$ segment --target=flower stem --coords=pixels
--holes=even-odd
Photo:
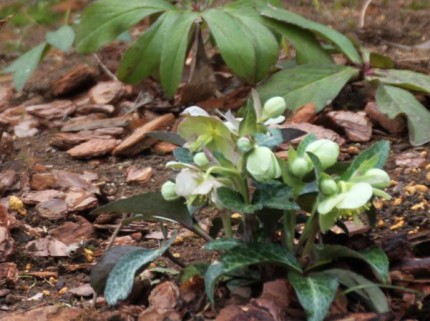
[[[230,213],[226,210],[222,210],[221,212],[221,216],[224,232],[226,237],[229,238],[233,238],[233,234],[231,222],[231,218]]]
[[[285,210],[283,216],[283,245],[292,252],[294,249],[295,226],[296,224],[296,216],[294,212],[290,210]]]

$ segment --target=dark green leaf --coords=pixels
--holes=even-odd
[[[165,142],[167,142],[180,146],[184,145],[186,141],[179,135],[176,133],[168,131],[159,131],[155,132],[149,132],[145,135]]]
[[[375,68],[392,69],[395,65],[393,60],[389,57],[378,53],[372,52],[371,52],[369,56],[369,62],[371,67]]]
[[[295,291],[302,306],[306,312],[308,321],[321,321],[325,319],[329,308],[335,296],[339,284],[337,279],[335,276],[320,274],[315,274],[307,276],[303,276],[294,272],[288,272],[288,278]]]
[[[252,213],[257,210],[263,208],[258,205],[254,205],[245,203],[241,194],[229,188],[225,187],[221,187],[217,189],[217,195],[220,201],[224,206],[230,210],[239,212],[244,213]]]
[[[203,12],[202,15],[207,24],[212,35],[220,51],[222,57],[227,65],[234,73],[248,82],[253,84],[255,81],[255,72],[256,60],[254,48],[250,36],[243,32],[238,21],[229,14],[220,10],[210,9]]]
[[[377,79],[383,83],[410,90],[422,92],[430,95],[430,76],[412,71],[406,70],[396,70],[392,69],[388,70],[378,69],[373,69],[371,78],[369,77],[370,80]]]
[[[189,149],[182,147],[177,147],[173,152],[173,154],[177,161],[180,162],[184,163],[191,164],[194,162],[192,153]]]
[[[114,305],[118,303],[118,301],[126,299],[131,292],[134,282],[134,278],[137,273],[141,271],[153,261],[162,255],[172,244],[176,237],[176,233],[169,241],[164,241],[160,248],[155,250],[149,250],[145,249],[137,250],[125,255],[115,266],[110,273],[106,284],[105,295],[106,302],[110,305]]]
[[[327,274],[332,276],[337,277],[340,283],[348,288],[366,286],[366,287],[357,289],[355,292],[360,298],[365,307],[377,313],[386,313],[390,311],[388,304],[387,299],[384,294],[378,286],[372,282],[360,275],[351,271],[344,270],[340,269],[330,269],[320,273],[323,274]]]
[[[380,84],[376,93],[376,102],[381,111],[386,114],[390,118],[394,118],[399,115],[406,115],[408,122],[409,140],[412,145],[416,146],[424,144],[430,141],[430,130],[428,130],[428,124],[430,124],[430,112],[409,92],[403,89]]]
[[[344,180],[349,180],[356,171],[359,170],[363,163],[364,163],[375,157],[376,157],[375,162],[371,167],[378,168],[382,168],[388,158],[390,149],[390,145],[388,141],[383,140],[376,143],[359,154],[349,166],[346,171],[342,174],[341,179]]]
[[[181,80],[190,36],[190,31],[194,23],[198,16],[198,14],[194,12],[169,12],[165,18],[166,30],[164,37],[161,55],[160,70],[160,77],[162,85],[167,97],[173,97]]]
[[[121,80],[132,84],[136,84],[150,75],[159,67],[162,47],[164,39],[165,25],[163,24],[166,14],[162,14],[157,20],[123,55],[119,66],[118,75]]]
[[[77,52],[84,53],[96,52],[99,48],[113,40],[122,33],[127,30],[132,26],[148,16],[166,10],[176,10],[174,6],[167,1],[163,0],[130,0],[126,1],[110,0],[99,0],[88,6],[82,14],[81,21],[77,28],[76,43]]]
[[[347,257],[362,260],[368,264],[372,269],[375,275],[381,282],[386,283],[388,282],[388,272],[389,262],[384,252],[380,248],[375,248],[364,251],[360,253],[349,248],[344,246],[338,245],[327,245],[322,246],[315,246],[314,249],[317,263],[320,260],[324,261],[329,260],[329,261],[337,259],[343,257]]]
[[[253,204],[262,207],[272,208],[273,209],[288,210],[299,209],[298,205],[293,201],[293,193],[292,188],[284,184],[277,182],[265,184],[257,184],[256,190],[254,194],[253,200]]]
[[[33,48],[21,56],[10,65],[4,69],[4,72],[9,73],[13,73],[13,84],[17,91],[20,91],[24,88],[25,84],[31,75],[50,48],[50,45],[45,42]]]
[[[254,135],[257,130],[257,117],[255,109],[253,104],[252,103],[248,103],[245,110],[245,115],[239,126],[239,135],[242,136],[250,135]]]
[[[317,137],[312,133],[305,136],[305,138],[301,140],[297,149],[297,156],[300,157],[304,157],[305,155],[305,151],[308,145],[317,140]]]
[[[255,10],[248,10],[240,9],[229,12],[238,20],[243,32],[250,38],[253,45],[255,53],[256,61],[254,81],[255,82],[262,80],[268,73],[270,69],[277,61],[279,53],[279,45],[273,34],[263,23],[264,22],[260,15]]]
[[[336,97],[348,81],[353,77],[358,75],[358,70],[354,68],[345,66],[335,65],[308,64],[301,65],[275,73],[274,75],[260,85],[257,90],[261,97],[262,101],[274,96],[283,96],[287,104],[288,108],[294,110],[307,103],[311,102],[315,104],[317,111],[320,111]]]
[[[45,37],[46,37],[47,42],[53,46],[65,52],[69,51],[71,48],[75,38],[75,34],[73,28],[67,25],[65,25],[60,28],[54,32],[48,32]]]
[[[315,178],[317,182],[320,181],[321,174],[323,173],[323,168],[321,162],[318,157],[314,154],[310,152],[307,152],[307,154],[311,160],[314,166]]]
[[[292,44],[296,51],[296,59],[299,64],[315,63],[328,64],[333,63],[330,55],[320,44],[313,33],[309,31],[296,26],[292,24],[287,24],[266,18],[264,21],[267,26],[284,37]]]
[[[296,26],[312,32],[324,39],[333,43],[352,63],[361,64],[362,62],[360,55],[352,43],[347,37],[333,29],[321,24],[314,22],[294,13],[290,11],[279,8],[274,8],[266,5],[266,6],[260,8],[260,13],[265,17]]]
[[[244,244],[240,240],[232,238],[224,238],[220,239],[211,241],[204,246],[204,249],[208,251],[217,251],[221,250],[222,251],[229,250],[235,247]]]
[[[228,274],[234,271],[251,265],[268,263],[283,266],[294,271],[301,272],[300,266],[293,254],[283,247],[275,244],[257,243],[251,243],[241,246],[237,246],[228,251],[216,262],[210,265],[205,275],[205,285],[206,293],[211,301],[214,302],[214,289],[219,278],[223,275]]]
[[[92,214],[109,213],[122,213],[143,214],[145,219],[158,219],[172,221],[180,224],[189,229],[193,229],[193,220],[183,199],[179,199],[174,201],[166,201],[162,196],[160,192],[149,192],[146,193],[135,195],[128,198],[118,200],[100,207],[93,211]]]
[[[294,139],[302,136],[306,134],[307,133],[303,131],[298,129],[292,128],[282,128],[280,129],[283,141],[284,142],[288,142]]]

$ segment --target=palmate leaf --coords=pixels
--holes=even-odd
[[[331,65],[311,64],[306,64],[283,70],[273,75],[266,81],[256,88],[263,102],[271,97],[276,96],[282,96],[287,103],[288,108],[294,110],[307,103],[311,102],[315,104],[317,111],[320,111],[336,97],[345,85],[352,77],[357,76],[359,71],[355,68],[330,64]]]
[[[165,26],[165,31],[161,55],[160,70],[160,80],[167,97],[172,97],[175,93],[178,86],[181,80],[183,71],[186,53],[190,37],[190,31],[194,23],[198,16],[198,14],[194,12],[168,12],[164,22]]]
[[[352,63],[361,64],[362,60],[358,52],[351,41],[347,37],[340,33],[324,25],[314,22],[289,11],[280,8],[276,8],[268,5],[263,6],[259,6],[259,12],[265,17],[286,23],[291,24],[312,32],[324,39],[333,43]]]
[[[250,39],[253,45],[255,53],[256,63],[255,68],[254,83],[263,79],[268,73],[270,69],[277,61],[279,53],[279,45],[273,33],[263,24],[263,20],[257,12],[253,10],[248,10],[241,9],[229,11],[235,17],[239,23],[242,30]]]
[[[394,118],[398,115],[406,115],[407,119],[409,134],[409,140],[412,145],[417,146],[430,142],[430,131],[428,127],[430,123],[430,113],[411,93],[404,89],[382,84],[380,82],[376,94],[376,102],[381,111],[386,114],[390,118]]]
[[[243,31],[238,20],[228,13],[214,9],[210,9],[201,13],[220,51],[222,57],[229,68],[237,75],[249,83],[255,83],[255,74],[256,58],[253,43],[250,39],[250,36]]]
[[[320,273],[325,274],[338,278],[340,283],[348,288],[361,287],[354,291],[359,297],[365,307],[377,313],[386,313],[390,311],[386,296],[376,284],[372,282],[360,275],[354,272],[346,270],[340,269],[330,269]]]
[[[252,213],[257,210],[262,209],[262,204],[249,204],[244,201],[241,194],[229,188],[225,187],[219,187],[217,190],[217,195],[221,203],[228,209],[232,211],[235,211],[243,213]]]
[[[33,48],[18,58],[13,63],[3,70],[4,72],[13,74],[13,83],[15,88],[20,91],[24,88],[25,84],[31,75],[37,67],[39,63],[47,53],[51,47],[48,43],[44,42]]]
[[[288,278],[296,293],[299,300],[307,315],[307,321],[323,321],[331,304],[334,299],[339,283],[335,276],[325,275],[321,273],[304,276],[294,272],[288,272]]]
[[[123,81],[132,84],[136,84],[150,75],[160,66],[160,59],[164,38],[165,27],[163,24],[166,14],[162,14],[157,20],[123,55],[120,64],[118,72],[118,77]]]
[[[374,144],[359,154],[353,161],[346,170],[341,176],[341,180],[349,180],[352,176],[357,170],[361,170],[366,171],[367,169],[363,168],[363,164],[367,163],[372,159],[372,168],[382,168],[387,160],[389,155],[390,147],[390,142],[382,140]]]
[[[370,80],[376,79],[385,84],[403,88],[406,89],[425,93],[430,95],[430,76],[423,74],[407,70],[381,69],[372,69],[372,77],[366,77]]]
[[[327,245],[322,246],[315,246],[314,250],[316,261],[322,260],[320,261],[334,260],[342,257],[346,257],[358,259],[363,261],[367,263],[372,269],[375,275],[381,282],[386,283],[388,282],[389,277],[388,273],[389,263],[388,259],[384,251],[378,248],[369,249],[360,253],[349,248],[344,246],[338,245]]]
[[[176,237],[176,232],[170,240],[163,242],[160,248],[155,250],[139,249],[130,253],[125,255],[114,267],[110,273],[106,284],[105,293],[104,291],[106,302],[110,305],[115,305],[121,300],[126,299],[132,290],[134,282],[134,278],[137,272],[141,271],[153,261],[164,254],[164,253],[172,244]]]
[[[114,0],[99,0],[88,6],[82,14],[81,21],[77,29],[77,35],[76,48],[79,53],[88,53],[97,51],[100,47],[108,43],[135,24],[148,16],[162,11],[171,10],[176,10],[176,8],[166,0],[130,0],[126,1]]]
[[[102,206],[93,211],[92,214],[109,213],[121,213],[142,214],[144,219],[159,219],[172,221],[180,224],[189,229],[193,229],[193,224],[194,222],[183,199],[179,199],[174,201],[166,201],[162,196],[160,192],[150,192],[136,195],[127,198],[118,200]]]
[[[312,32],[301,28],[291,24],[287,24],[266,18],[265,17],[264,22],[267,26],[287,39],[296,50],[296,59],[299,64],[315,63],[324,64],[328,64],[332,63],[332,59],[330,55],[321,45]]]
[[[252,243],[248,244],[245,244],[232,248],[222,255],[218,261],[210,265],[205,275],[205,285],[206,293],[211,302],[214,302],[214,289],[219,278],[223,275],[228,274],[238,269],[244,268],[251,265],[268,263],[282,266],[286,268],[300,273],[301,269],[299,263],[291,252],[282,246],[274,244],[258,243]]]
[[[253,196],[253,203],[256,205],[260,205],[262,208],[265,207],[273,209],[286,210],[292,210],[299,209],[298,205],[292,200],[293,196],[293,192],[292,188],[286,185],[275,181],[271,183],[261,184],[257,184],[255,192]]]

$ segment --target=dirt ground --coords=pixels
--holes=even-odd
[[[13,254],[8,258],[8,262],[14,262],[20,278],[12,284],[0,279],[0,320],[13,320],[6,318],[14,313],[52,305],[83,308],[87,309],[80,320],[135,320],[142,308],[138,306],[125,305],[119,309],[108,308],[102,301],[95,310],[90,307],[90,296],[77,296],[61,290],[77,287],[89,282],[89,273],[94,261],[84,255],[73,257],[37,257],[26,245],[35,238],[33,234],[46,236],[47,232],[68,222],[74,222],[80,229],[86,224],[93,225],[91,236],[85,244],[97,261],[120,218],[108,219],[104,222],[97,221],[87,211],[70,213],[64,218],[53,220],[41,218],[37,215],[34,206],[26,206],[27,214],[16,216],[21,223],[10,232],[15,242]],[[430,192],[430,156],[427,144],[419,147],[410,147],[406,135],[392,136],[375,129],[372,140],[387,139],[392,142],[392,151],[387,167],[388,172],[395,183],[387,190],[393,197],[392,201],[379,204],[377,229],[365,234],[365,244],[375,243],[384,246],[393,262],[398,262],[396,255],[407,255],[417,258],[428,258],[430,254]],[[47,143],[59,129],[44,127],[33,137],[17,138],[14,142],[14,150],[0,166],[0,173],[13,169],[27,187],[32,176],[40,171],[65,170],[76,174],[93,173],[97,177],[91,182],[101,190],[97,201],[99,206],[112,200],[148,191],[155,191],[164,183],[171,173],[164,168],[165,161],[172,159],[171,153],[163,154],[153,147],[132,157],[105,156],[87,160],[77,160]],[[358,27],[362,1],[320,1],[321,7],[318,12],[308,1],[288,1],[291,10],[332,26],[355,37],[371,49],[388,55],[393,58],[398,66],[430,74],[430,48],[420,50],[400,47],[423,43],[430,39],[430,5],[424,1],[400,0],[390,1],[374,0],[366,12],[364,29]],[[13,100],[16,105],[38,96],[43,101],[51,101],[52,97],[46,93],[56,74],[62,72],[61,65],[66,69],[82,60],[97,65],[88,57],[74,57],[66,61],[54,56],[48,57],[48,62],[43,63],[22,94],[14,94]],[[156,233],[160,227],[155,223],[137,223],[121,231],[119,235],[120,242],[152,248],[159,246],[161,236]],[[390,299],[394,314],[391,319],[430,320],[430,301],[428,296],[411,305],[405,311],[405,296],[396,292]],[[212,254],[202,251],[203,242],[180,229],[182,241],[172,247],[172,253],[187,264],[211,258]],[[49,27],[41,27],[39,32],[28,30],[23,35],[8,25],[3,31],[2,38],[12,42],[21,37],[19,41],[31,45]],[[152,168],[152,177],[144,183],[126,182],[127,168]],[[6,48],[4,40],[0,52],[0,67],[5,66],[17,53]],[[355,148],[361,150],[370,143],[361,144],[348,142],[342,148],[345,158],[351,157],[347,151]],[[206,306],[202,315],[194,316],[194,320],[213,319],[216,313]],[[111,69],[115,68],[116,53],[100,55]],[[422,279],[406,286],[425,284],[428,293],[430,272],[423,271]],[[157,266],[180,269],[163,258]],[[17,188],[2,196],[19,195],[24,190]],[[137,89],[130,96],[129,101],[136,100]],[[101,72],[96,81],[108,78]],[[42,271],[51,273],[37,275],[30,273]],[[0,85],[9,80],[2,76]],[[163,274],[159,280],[169,279]],[[355,99],[347,94],[345,99]],[[396,236],[399,243],[392,243]],[[415,186],[426,186],[422,190]]]

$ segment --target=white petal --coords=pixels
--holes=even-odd
[[[198,174],[195,172],[188,169],[184,169],[177,175],[176,180],[176,193],[181,196],[187,197],[191,195],[193,195],[193,191],[198,187]]]
[[[191,106],[187,108],[180,114],[183,116],[210,116],[209,113],[200,107],[196,106]]]
[[[346,193],[340,193],[342,194],[335,195],[327,198],[322,201],[318,206],[318,212],[321,214],[326,214],[328,213],[340,203],[346,197]]]
[[[357,183],[352,186],[350,190],[345,193],[345,197],[337,206],[337,208],[342,209],[354,209],[359,208],[364,205],[369,201],[373,194],[373,189],[371,185],[367,183]]]
[[[270,118],[268,119],[263,123],[267,126],[277,124],[284,122],[285,118],[284,116],[279,116],[275,118]]]

